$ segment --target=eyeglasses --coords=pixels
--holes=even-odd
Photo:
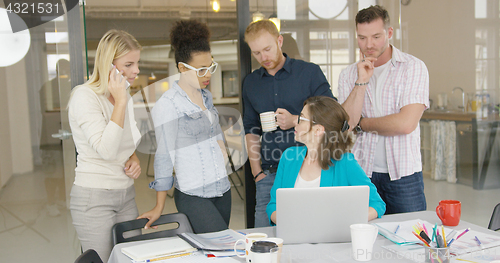
[[[297,124],[299,124],[301,120],[304,121],[308,121],[313,123],[317,123],[314,121],[312,121],[304,117],[300,116],[299,115]]]
[[[183,62],[178,62],[183,65],[187,68],[193,70],[197,72],[197,76],[199,77],[203,77],[209,72],[212,74],[214,74],[217,68],[218,64],[217,62],[212,61],[212,65],[209,67],[207,67],[195,68]]]

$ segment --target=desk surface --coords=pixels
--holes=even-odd
[[[352,259],[350,253],[351,247],[351,243],[324,243],[320,244],[306,244],[284,245],[283,249],[281,262],[292,263],[298,262],[303,263],[312,262],[316,263],[323,262],[359,262]],[[419,219],[433,223],[442,224],[434,211],[424,211],[420,212],[408,213],[382,216],[384,217],[369,222],[371,223],[403,221]],[[394,243],[379,235],[374,245],[372,262],[412,262],[414,261],[399,258],[393,253],[381,247],[391,245]],[[121,253],[121,248],[144,242],[150,242],[155,240],[142,241],[127,243],[122,243],[115,246],[112,252],[108,263],[131,263],[130,259]],[[458,226],[454,227],[447,227],[453,229],[462,229],[470,227],[472,230],[500,236],[500,233],[493,232],[484,227],[479,226],[466,222],[462,220]],[[257,232],[261,232],[266,233],[270,236],[275,236],[275,227],[261,228],[248,229],[241,231],[246,233]],[[223,259],[213,259],[214,262],[246,262],[241,258],[225,258]],[[465,255],[459,258],[467,258]],[[455,261],[458,262],[466,262],[464,261]]]

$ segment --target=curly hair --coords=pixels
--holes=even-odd
[[[198,52],[211,52],[209,40],[210,36],[210,31],[207,25],[203,23],[199,22],[195,20],[181,20],[176,22],[171,31],[170,36],[171,46],[175,53],[176,66],[178,66],[179,62],[189,63],[192,58],[192,54]]]
[[[342,131],[345,122],[349,122],[349,116],[343,108],[335,99],[324,96],[315,96],[307,99],[304,103],[304,108],[307,104],[312,121],[323,126],[325,131],[318,150],[320,158],[320,165],[323,170],[326,170],[333,165],[332,159],[336,160],[340,160],[343,154],[350,151],[350,149],[354,142],[349,131]],[[312,130],[312,126],[311,124],[310,130]]]

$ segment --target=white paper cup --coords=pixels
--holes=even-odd
[[[246,258],[246,263],[250,263],[249,251],[253,243],[253,242],[261,240],[267,238],[267,234],[263,233],[252,233],[245,235],[245,239],[240,239],[235,242],[234,247],[234,252],[235,250],[237,256],[241,258]],[[246,253],[242,254],[237,251],[237,247],[240,242],[243,242],[245,245],[245,252]]]
[[[283,245],[283,239],[279,238],[266,238],[262,240],[264,241],[268,241],[273,242],[278,245],[279,250],[278,251],[278,262],[281,262],[281,257]]]
[[[251,250],[249,257],[246,258],[250,258],[250,263],[279,263],[278,256],[279,247],[275,247],[275,248],[271,248],[269,252],[267,253],[260,253],[252,252]]]
[[[376,226],[369,224],[354,224],[350,226],[351,231],[352,249],[352,256],[355,260],[360,261],[368,261],[372,259],[373,246],[378,234],[378,229]]]
[[[273,131],[277,129],[276,118],[276,114],[272,111],[267,111],[269,112],[264,112],[260,114],[262,129],[264,132],[268,132]]]

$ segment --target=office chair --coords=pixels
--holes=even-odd
[[[175,236],[181,233],[193,233],[192,227],[186,215],[182,213],[174,213],[168,214],[161,215],[159,219],[155,221],[152,225],[153,226],[163,225],[168,224],[177,223],[178,227],[174,229],[170,229],[131,237],[127,238],[123,237],[123,233],[132,230],[143,229],[148,221],[149,220],[145,218],[132,220],[115,224],[112,228],[113,244],[114,245],[121,243],[141,240],[145,240],[158,238]]]
[[[103,262],[96,251],[92,249],[89,249],[83,253],[76,259],[74,263],[103,263]]]
[[[488,229],[495,231],[499,230],[500,228],[500,203],[496,205],[494,209],[488,226]]]

